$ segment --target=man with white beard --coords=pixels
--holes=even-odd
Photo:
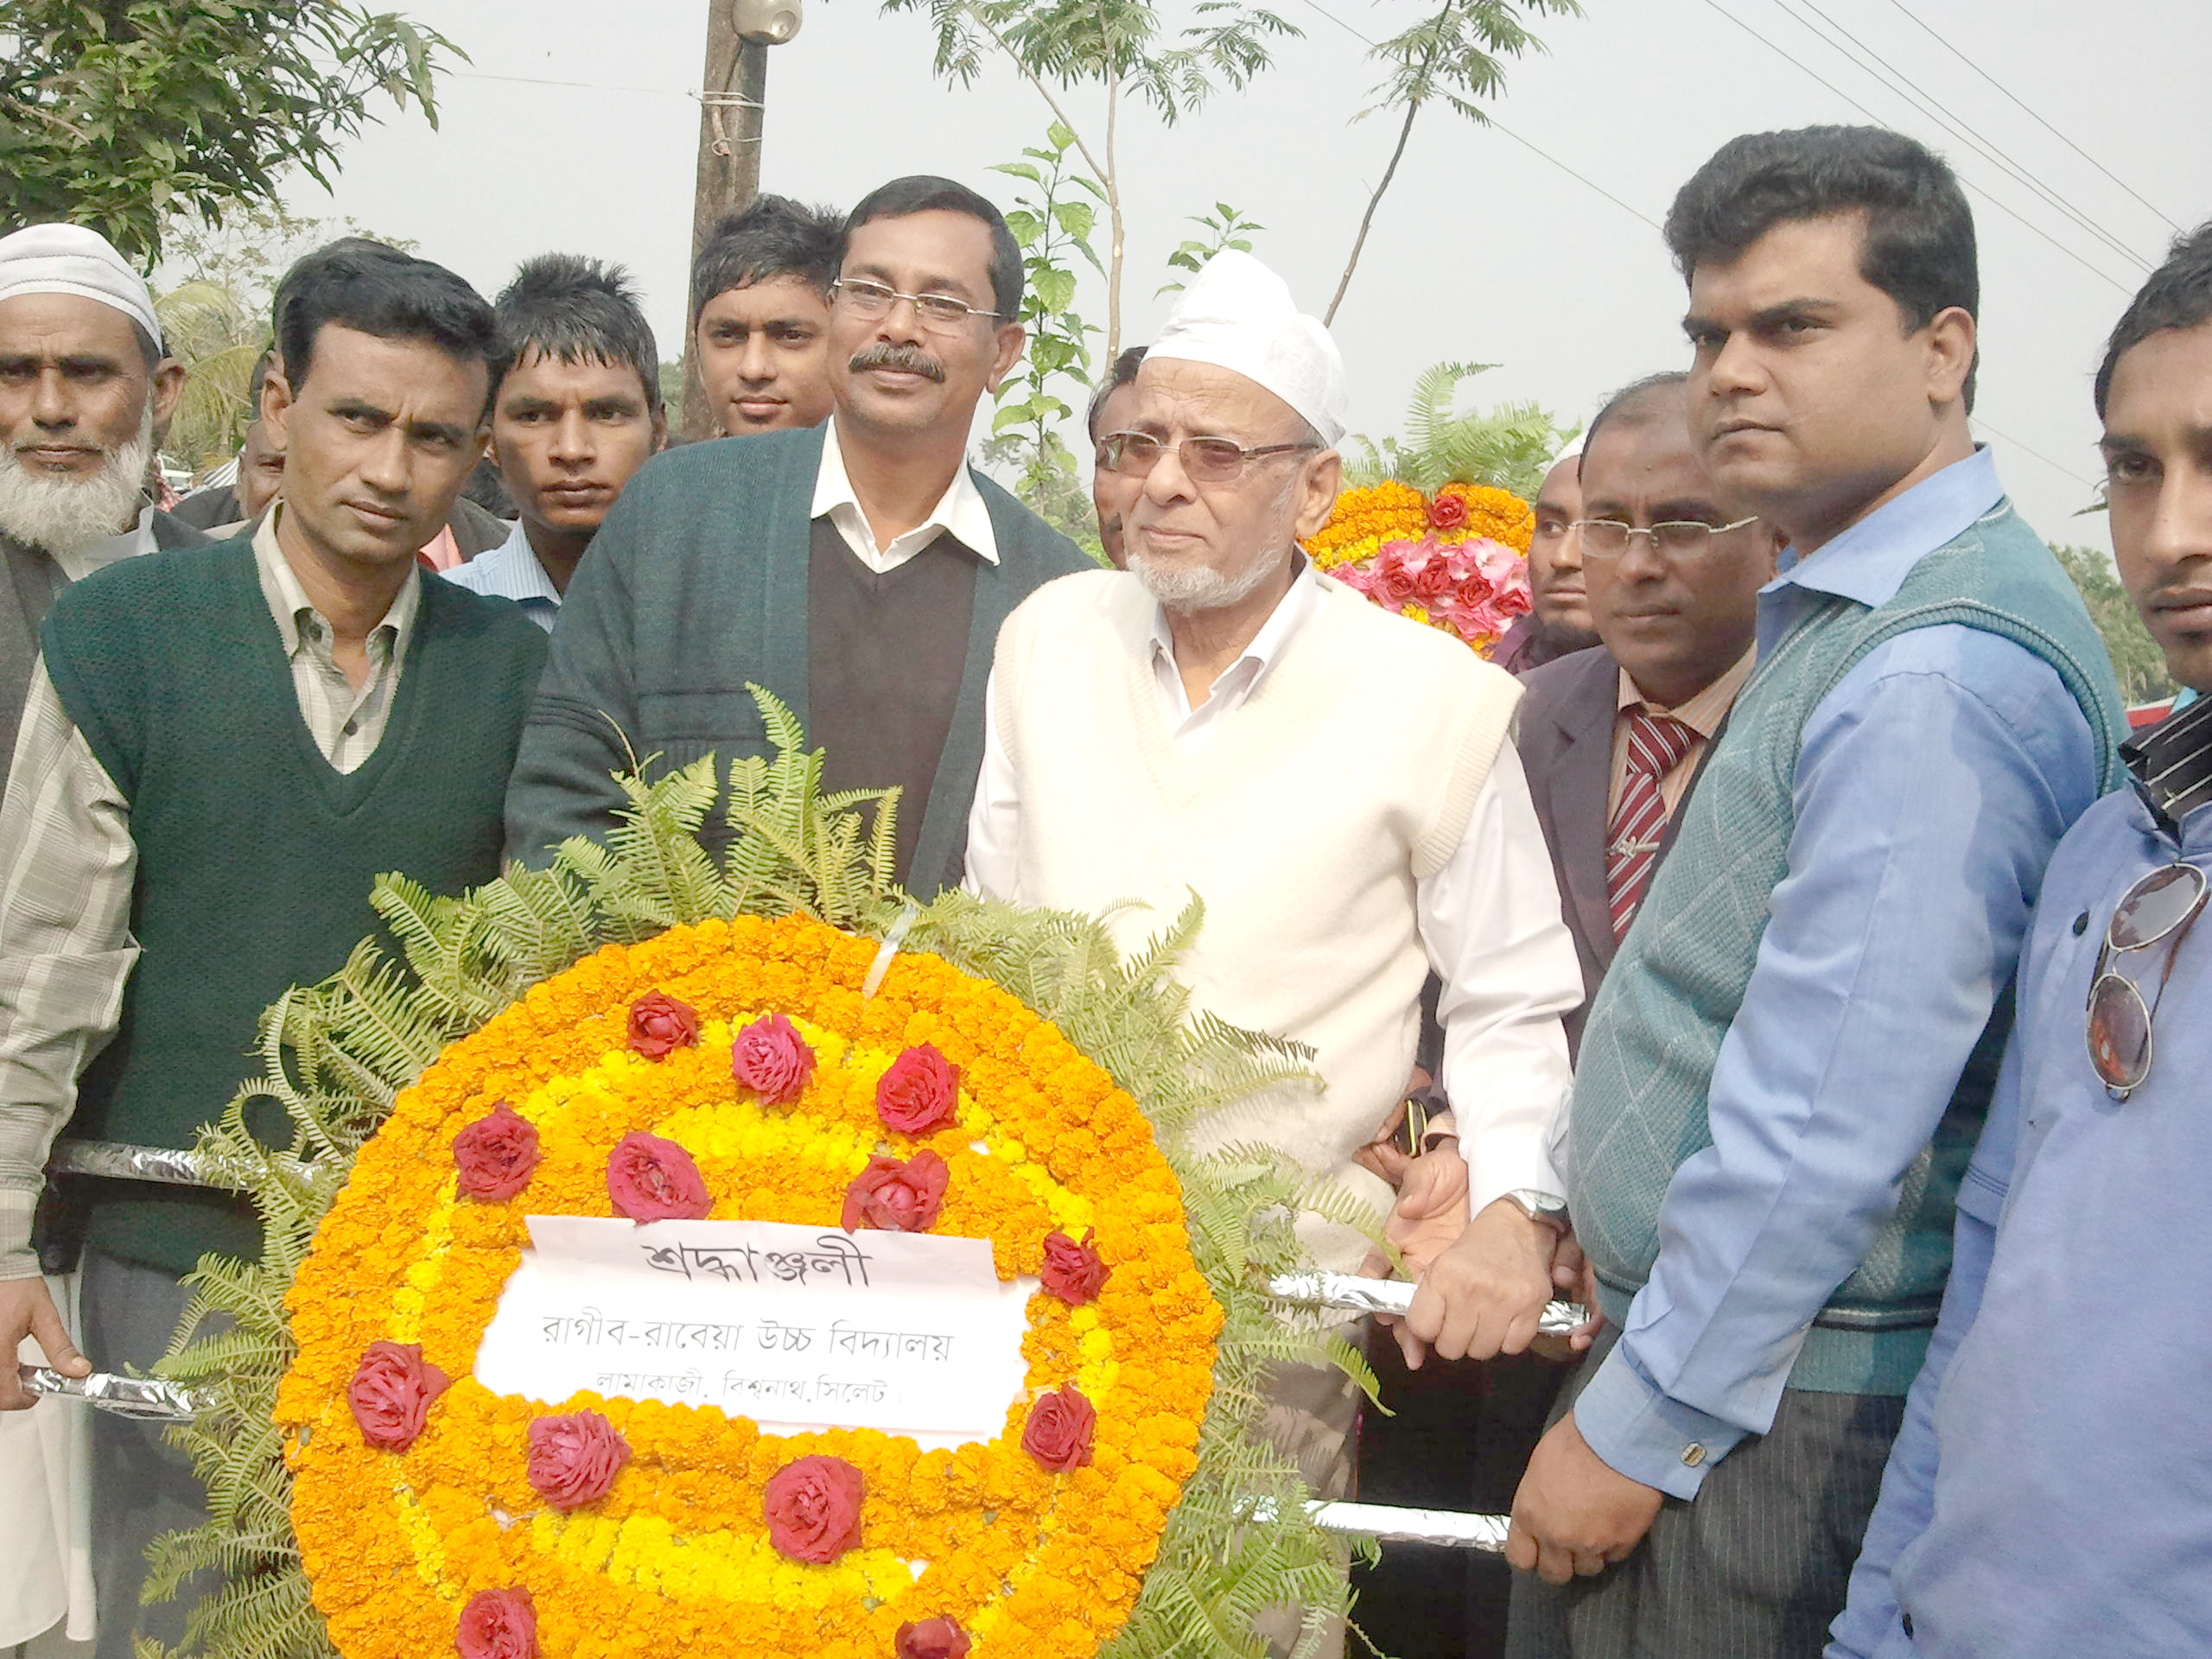
[[[1570,1079],[1560,1018],[1581,995],[1549,861],[1509,731],[1520,688],[1452,638],[1386,613],[1313,569],[1297,545],[1325,524],[1338,491],[1345,391],[1342,360],[1322,324],[1298,312],[1282,281],[1247,254],[1218,255],[1188,289],[1137,373],[1134,402],[1100,442],[1103,464],[1143,485],[1126,518],[1127,573],[1088,571],[1048,584],[1013,613],[999,635],[966,869],[971,889],[1020,904],[1107,913],[1125,950],[1162,926],[1196,892],[1205,919],[1179,970],[1210,1013],[1312,1045],[1321,1090],[1281,1091],[1217,1114],[1202,1128],[1212,1143],[1257,1139],[1282,1150],[1345,1194],[1383,1208],[1391,1194],[1354,1159],[1395,1116],[1412,1068],[1425,978],[1441,976],[1442,1077],[1458,1126],[1415,1160],[1393,1227],[1423,1276],[1401,1340],[1458,1359],[1525,1349],[1549,1294],[1564,1211],[1547,1146]],[[1274,1427],[1325,1495],[1344,1490],[1355,1400],[1344,1378],[1317,1368],[1279,1368],[1270,1389]],[[1368,1246],[1351,1228],[1300,1226],[1322,1268],[1356,1269]]]
[[[0,582],[0,785],[3,787],[45,612],[61,588],[107,564],[156,549],[203,543],[205,535],[151,506],[143,489],[156,445],[175,406],[185,379],[183,366],[166,355],[147,284],[105,239],[92,231],[68,225],[39,225],[0,238],[0,559],[8,579]]]

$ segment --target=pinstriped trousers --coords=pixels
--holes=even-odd
[[[1889,1451],[1902,1423],[1904,1398],[1785,1390],[1770,1433],[1745,1440],[1707,1473],[1694,1502],[1669,1498],[1637,1553],[1599,1575],[1554,1587],[1527,1573],[1514,1575],[1507,1659],[1820,1659],[1831,1621],[1840,1611]],[[1563,1395],[1553,1421],[1565,1414],[1618,1335],[1610,1325]]]

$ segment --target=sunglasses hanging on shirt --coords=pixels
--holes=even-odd
[[[2183,861],[2152,870],[2131,887],[2115,909],[2099,952],[2087,1008],[2086,1035],[2089,1060],[2112,1097],[2123,1101],[2147,1078],[2153,1056],[2152,1033],[2156,1014],[2184,939],[2206,906],[2209,882],[2202,869]],[[2163,943],[2170,944],[2154,994],[2147,1004],[2138,982],[2118,970],[2127,954],[2154,948]]]

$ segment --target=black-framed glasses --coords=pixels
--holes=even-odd
[[[1756,515],[1717,526],[1697,521],[1664,521],[1645,528],[1609,519],[1577,519],[1568,526],[1580,533],[1580,547],[1584,558],[1608,559],[1624,556],[1633,537],[1645,536],[1658,552],[1669,557],[1694,558],[1707,553],[1714,537],[1750,525],[1757,521]]]
[[[2202,868],[2177,861],[2150,872],[2131,887],[2114,910],[2098,955],[2088,1004],[2085,1034],[2090,1062],[2112,1097],[2123,1101],[2146,1079],[2153,1057],[2152,1032],[2156,1014],[2183,940],[2207,905],[2208,880]],[[2117,970],[2121,957],[2171,941],[2153,996],[2147,1004],[2137,982]]]
[[[1098,442],[1099,464],[1121,475],[1135,478],[1147,477],[1163,454],[1173,448],[1186,476],[1197,483],[1219,483],[1235,480],[1251,461],[1276,454],[1317,451],[1321,446],[1311,441],[1244,448],[1228,437],[1192,436],[1171,446],[1148,435],[1133,432],[1108,434]]]
[[[956,330],[973,319],[996,320],[999,313],[982,309],[952,296],[939,294],[907,294],[886,284],[867,280],[838,278],[831,285],[833,296],[859,321],[874,321],[887,317],[899,301],[911,302],[924,324],[945,331]]]

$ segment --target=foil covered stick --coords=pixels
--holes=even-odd
[[[1402,1315],[1410,1308],[1415,1287],[1413,1283],[1342,1274],[1301,1273],[1280,1275],[1270,1281],[1269,1293],[1275,1300],[1287,1303],[1344,1311]],[[1586,1323],[1588,1316],[1580,1305],[1558,1300],[1548,1304],[1540,1319],[1539,1334],[1567,1337]]]
[[[184,1386],[156,1380],[97,1372],[79,1380],[48,1368],[18,1365],[18,1377],[24,1388],[33,1394],[82,1399],[95,1408],[148,1421],[181,1422],[195,1420],[207,1408],[208,1402],[196,1391]]]
[[[193,1152],[97,1141],[66,1140],[55,1143],[48,1167],[49,1173],[82,1175],[194,1186],[217,1185],[204,1174],[200,1160]]]
[[[1313,1502],[1307,1507],[1315,1523],[1327,1531],[1371,1537],[1382,1541],[1421,1543],[1501,1554],[1504,1550],[1510,1518],[1502,1515],[1465,1513],[1341,1502]]]

